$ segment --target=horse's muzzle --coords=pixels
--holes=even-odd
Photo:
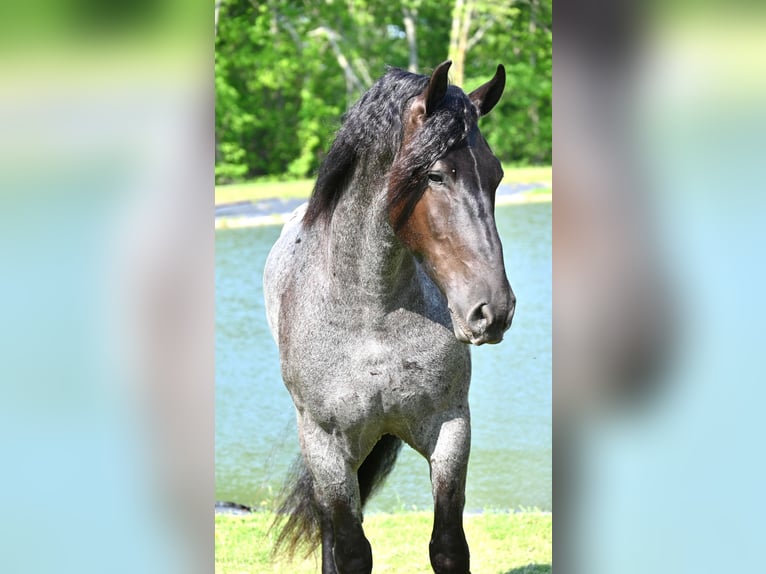
[[[502,341],[505,332],[510,328],[515,310],[515,296],[511,293],[506,303],[499,305],[494,305],[490,303],[480,302],[472,307],[463,319],[460,314],[450,308],[453,321],[453,327],[456,337],[459,341],[476,345],[489,344],[496,344]]]

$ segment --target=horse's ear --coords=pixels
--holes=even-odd
[[[452,62],[447,60],[435,68],[430,78],[428,86],[425,92],[425,110],[426,116],[430,115],[436,108],[446,94],[448,83],[448,72]]]
[[[469,97],[479,111],[480,116],[486,115],[492,110],[499,100],[504,90],[506,79],[505,69],[503,65],[499,63],[495,74],[492,79],[469,94]]]
[[[414,99],[411,108],[410,122],[416,127],[422,125],[425,120],[436,108],[446,94],[448,83],[448,71],[452,62],[447,60],[435,68],[424,91]]]

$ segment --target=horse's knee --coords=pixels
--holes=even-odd
[[[468,545],[463,532],[452,532],[450,533],[441,533],[433,537],[430,544],[429,551],[432,568],[436,574],[470,574],[470,561]]]
[[[372,554],[371,547],[368,540],[363,536],[355,540],[347,540],[341,541],[337,538],[334,550],[335,564],[339,574],[370,574],[372,570]]]

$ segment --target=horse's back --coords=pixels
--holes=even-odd
[[[279,237],[271,249],[265,264],[263,278],[263,291],[268,323],[274,340],[278,343],[278,324],[281,296],[293,265],[294,247],[302,229],[302,222],[308,203],[303,203],[293,211],[284,225]]]

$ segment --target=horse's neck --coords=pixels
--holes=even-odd
[[[388,223],[384,204],[380,199],[380,193],[364,197],[349,191],[338,205],[331,221],[327,247],[327,262],[333,283],[338,290],[356,297],[359,302],[368,305],[379,303],[385,306],[415,286],[416,276],[415,266],[411,256],[397,239]]]

